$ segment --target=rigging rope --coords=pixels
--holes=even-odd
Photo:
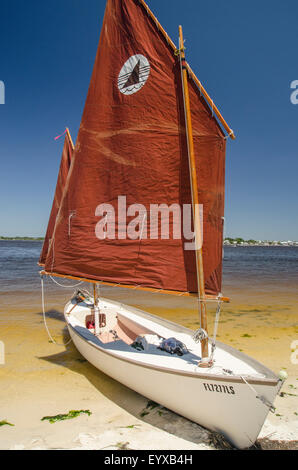
[[[214,329],[214,334],[212,342],[212,349],[210,358],[210,362],[213,363],[214,356],[216,349],[216,341],[221,310],[222,301],[219,299],[216,313]],[[259,395],[253,386],[246,380],[244,376],[239,376],[243,381],[250,389],[255,395],[256,399],[260,400],[263,404],[269,408],[270,412],[275,413],[276,409],[272,403],[268,401],[265,397]],[[198,342],[198,338],[202,338],[206,332],[200,328],[194,335],[194,340]],[[229,375],[235,376],[234,372],[230,370],[224,369],[223,372]]]
[[[214,327],[214,331],[212,343],[212,350],[210,358],[212,362],[213,361],[214,355],[216,348],[216,343],[218,328],[220,317],[221,311],[221,307],[222,301],[220,296],[218,299],[218,304],[216,314]],[[196,343],[197,341],[197,343],[209,338],[209,337],[208,333],[204,330],[202,328],[200,324],[200,328],[194,333],[193,338]],[[207,298],[203,300],[199,299],[199,302],[208,302]]]
[[[228,135],[225,136],[224,139],[227,140],[233,136],[234,135],[234,131],[232,130],[231,130]]]
[[[72,286],[70,285],[65,285],[61,284],[57,281],[51,276],[49,276],[52,281],[57,285],[60,287],[68,289],[68,288],[71,289],[75,288],[83,284],[85,282],[83,281],[79,282],[79,283]]]
[[[248,382],[243,376],[240,376],[241,378],[248,386],[256,396],[256,398],[260,400],[263,404],[269,408],[270,412],[275,413],[276,409],[272,403],[268,401],[265,397],[258,395],[258,394],[254,387],[250,384]]]
[[[216,343],[218,328],[220,318],[221,310],[221,304],[222,304],[221,300],[219,300],[216,313],[214,329],[214,334],[212,344],[211,358],[211,362],[213,362],[214,356],[216,349]]]
[[[274,405],[268,400],[264,397],[259,395],[255,388],[245,379],[245,377],[240,375],[240,377],[243,381],[249,388],[254,394],[256,399],[260,400],[263,404],[269,408],[270,412],[275,413],[276,409]],[[231,376],[236,376],[236,375],[233,371],[225,369],[222,371]]]
[[[53,338],[49,330],[46,319],[45,305],[44,290],[44,281],[43,276],[41,276],[41,280],[42,298],[42,307],[44,324],[49,338],[55,345],[67,347],[72,341],[71,337],[70,339],[67,343],[61,344],[57,343]]]
[[[81,281],[73,286],[60,284],[59,282],[55,280],[53,276],[49,276],[54,283],[60,287],[65,288],[75,288],[79,286],[85,282],[83,281]],[[55,236],[52,240],[52,258],[51,269],[51,273],[53,273],[53,269],[55,260]]]

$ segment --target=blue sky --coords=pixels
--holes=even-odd
[[[291,82],[298,79],[298,4],[296,0],[229,1],[215,0],[185,0],[181,3],[177,0],[148,0],[149,5],[171,37],[177,44],[178,24],[183,25],[187,49],[187,59],[230,125],[237,135],[237,140],[228,144],[227,163],[226,235],[260,239],[298,239],[298,107],[290,103]],[[75,139],[78,130],[94,61],[105,7],[105,0],[87,0],[15,1],[3,0],[1,4],[0,27],[0,78],[6,86],[6,105],[0,105],[0,153],[1,157],[0,214],[0,235],[21,235],[42,236],[45,232],[60,162],[63,139],[57,143],[52,139],[68,126]]]

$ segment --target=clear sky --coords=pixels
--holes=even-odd
[[[298,0],[226,0],[183,0],[148,0],[149,5],[171,37],[177,44],[178,24],[183,25],[187,49],[187,60],[237,135],[237,140],[228,144],[227,163],[226,235],[244,238],[298,240],[298,106],[291,105],[291,82],[298,79]],[[45,232],[60,162],[63,140],[55,143],[54,138],[68,126],[75,140],[78,131],[96,52],[105,6],[105,0],[82,0],[18,1],[2,0],[0,19],[0,80],[5,83],[6,105],[0,105],[0,153],[1,157],[0,212],[0,235],[43,236]]]

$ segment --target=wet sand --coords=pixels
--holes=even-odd
[[[72,344],[59,346],[50,343],[43,322],[40,304],[40,293],[37,289],[30,292],[13,292],[1,295],[0,340],[5,342],[6,364],[0,367],[0,421],[6,420],[15,426],[0,426],[0,449],[118,449],[122,447],[132,449],[156,449],[176,450],[215,449],[216,437],[201,427],[162,408],[154,408],[145,416],[141,416],[149,401],[104,375],[84,360]],[[298,336],[296,298],[288,292],[267,294],[255,288],[253,297],[249,296],[246,289],[230,286],[226,291],[232,296],[232,302],[223,307],[218,339],[241,350],[262,362],[277,373],[282,369],[286,370],[289,377],[283,389],[284,395],[276,399],[276,415],[270,414],[261,433],[258,445],[264,448],[297,448],[297,419],[298,381],[297,366],[291,362],[291,346]],[[198,327],[198,321],[193,300],[125,291],[121,289],[103,289],[102,296],[127,303],[194,329]],[[63,307],[73,290],[56,288],[47,280],[46,287],[46,300],[48,324],[54,339],[65,345],[69,338],[62,316]],[[45,416],[54,416],[72,410],[91,410],[92,416],[83,415],[75,419],[54,424],[40,421]],[[212,333],[214,314],[210,313],[210,331]]]

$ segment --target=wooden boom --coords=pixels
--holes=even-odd
[[[122,284],[90,279],[75,276],[60,274],[53,272],[48,272],[44,270],[40,272],[41,276],[57,277],[58,278],[79,281],[88,283],[93,284],[97,284],[108,287],[115,287],[153,293],[154,294],[160,294],[173,295],[179,297],[197,297],[197,293],[183,292],[166,290],[142,286]],[[230,303],[230,298],[226,297],[218,297],[210,295],[206,295],[206,302],[216,302],[220,301],[226,303]],[[42,264],[37,264],[41,267],[45,267]]]

